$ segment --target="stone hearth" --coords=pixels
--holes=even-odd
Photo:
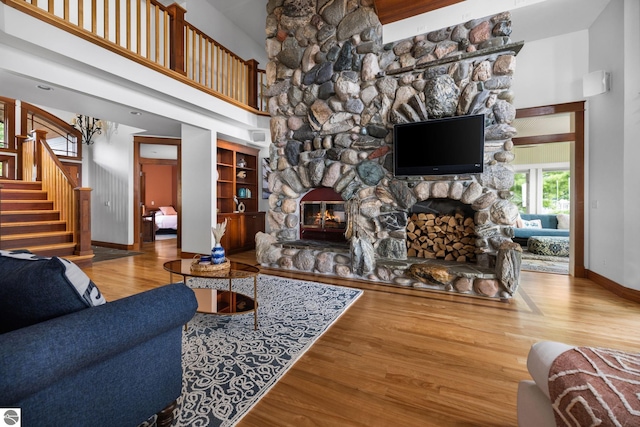
[[[487,17],[392,43],[382,44],[382,30],[370,0],[269,0],[266,47],[270,60],[267,66],[267,92],[273,142],[270,148],[269,207],[267,218],[270,234],[260,233],[256,238],[258,261],[265,266],[372,280],[389,284],[499,298],[510,298],[518,287],[521,248],[511,240],[517,209],[511,202],[513,143],[514,129],[510,124],[515,117],[510,88],[517,54],[523,43],[511,43],[510,13]],[[393,175],[392,127],[396,124],[459,115],[485,115],[485,153],[483,174],[398,178]],[[449,199],[466,206],[472,212],[476,263],[457,263],[408,257],[407,224],[413,205],[433,199]],[[347,246],[320,245],[300,241],[300,201],[309,191],[320,188],[332,188],[345,202]]]

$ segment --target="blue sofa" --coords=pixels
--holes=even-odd
[[[520,214],[521,218],[525,220],[541,219],[542,228],[520,228],[514,227],[514,241],[518,243],[526,245],[528,238],[534,236],[546,236],[565,237],[569,237],[569,229],[558,229],[558,222],[556,214]]]
[[[182,284],[172,284],[111,302],[105,302],[97,288],[81,270],[64,259],[33,257],[29,260],[12,258],[6,251],[0,251],[0,388],[0,407],[21,408],[22,426],[136,426],[158,413],[158,425],[171,425],[176,399],[181,395],[182,379],[181,344],[183,327],[194,315],[197,305],[193,291]]]

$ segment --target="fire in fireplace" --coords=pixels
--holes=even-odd
[[[314,189],[302,198],[300,204],[301,217],[300,232],[300,238],[310,240],[321,240],[338,242],[342,242],[346,241],[344,234],[347,224],[347,217],[345,209],[345,204],[339,194],[328,188]]]

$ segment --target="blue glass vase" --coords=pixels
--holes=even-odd
[[[216,243],[212,249],[212,260],[213,264],[220,264],[224,263],[225,259],[225,251],[223,247],[222,247],[220,243]]]

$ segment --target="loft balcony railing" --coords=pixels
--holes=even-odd
[[[258,68],[255,60],[244,60],[184,20],[186,11],[176,3],[166,7],[155,0],[0,0],[6,4],[83,38],[175,78],[243,108],[259,113],[267,111],[261,91],[265,86],[265,71]]]

